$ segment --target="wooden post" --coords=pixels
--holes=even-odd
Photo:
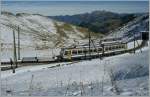
[[[14,61],[13,59],[14,63],[15,67],[16,65],[16,69],[18,67],[17,64],[17,60],[16,47],[15,35],[15,31],[13,29],[13,40],[14,52]]]
[[[18,25],[18,60],[20,60],[20,29]]]

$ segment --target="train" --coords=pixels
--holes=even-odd
[[[94,46],[95,45],[90,46],[86,45],[77,47],[71,47],[61,48],[60,54],[61,55],[57,56],[59,60],[69,60],[84,59],[88,58],[99,57],[104,56],[109,54],[113,54],[118,52],[127,50],[127,43],[126,43],[119,41],[114,41],[112,42],[104,42]]]
[[[65,47],[61,48],[60,53],[56,56],[53,58],[46,58],[46,60],[43,56],[43,58],[39,57],[24,57],[20,60],[17,61],[18,67],[23,66],[29,65],[33,65],[33,63],[38,64],[53,63],[62,62],[66,62],[82,60],[98,58],[103,59],[105,57],[117,55],[129,52],[130,53],[135,53],[132,51],[134,51],[141,48],[147,44],[147,39],[146,41],[145,36],[142,40],[138,40],[141,41],[140,44],[134,47],[130,47],[130,46],[129,42],[125,42],[120,40],[109,40],[100,42],[100,41],[95,43],[95,45],[90,44],[90,46],[88,43],[83,45],[84,44],[80,45],[71,47]],[[10,61],[6,61],[8,62],[2,62],[1,70],[7,70],[12,69],[12,66],[16,66]]]

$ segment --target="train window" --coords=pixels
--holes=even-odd
[[[120,48],[122,48],[122,45],[120,45]]]
[[[65,51],[65,55],[71,54],[71,51]]]
[[[120,47],[121,49],[123,45],[120,45]]]
[[[111,50],[113,50],[113,46],[112,45]]]
[[[107,48],[109,52],[110,48],[110,47]]]
[[[72,54],[75,55],[77,54],[77,50],[72,50]]]
[[[86,50],[85,48],[83,51],[84,54],[88,52],[87,48]]]
[[[86,50],[86,53],[89,53],[89,50]]]
[[[107,47],[107,51],[109,51],[109,47]]]
[[[112,47],[110,45],[109,50],[112,50]]]
[[[119,46],[117,44],[116,49],[119,49]]]
[[[82,49],[80,50],[78,50],[78,54],[82,54],[83,53]]]
[[[108,49],[108,47],[105,47],[106,52]]]
[[[117,44],[116,49],[119,49],[119,45],[118,46]]]
[[[121,45],[119,45],[119,48],[121,48]]]
[[[97,52],[97,49],[94,49],[93,52]]]
[[[120,47],[118,44],[117,48],[119,49]]]
[[[64,55],[67,55],[68,53],[68,51],[65,51]]]
[[[120,48],[123,48],[123,45],[121,45]]]
[[[112,49],[110,45],[109,50],[111,50]]]
[[[102,50],[102,48],[98,48],[98,51],[101,52]]]
[[[93,49],[90,49],[90,52],[93,52]]]
[[[119,48],[121,48],[121,45],[119,45]]]
[[[118,49],[122,48],[121,47],[121,45],[118,45]]]
[[[123,45],[123,48],[127,47],[125,46],[127,45]]]
[[[122,45],[122,48],[125,48],[125,45]]]
[[[117,49],[116,48],[116,46],[113,46],[113,50]]]
[[[114,50],[114,46],[113,45],[111,49]]]

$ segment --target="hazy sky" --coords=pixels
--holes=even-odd
[[[1,1],[149,1],[147,0],[0,0]]]
[[[115,12],[120,13],[135,13],[144,12],[148,12],[148,2],[140,1],[142,2],[115,2],[116,0],[113,2],[2,2],[2,11],[6,11],[14,13],[28,13],[41,14],[50,16],[61,15],[70,15],[83,13],[90,12],[97,10],[103,10]],[[31,0],[34,1],[43,1],[41,0]],[[27,0],[19,0],[22,1],[29,1]],[[59,1],[65,1],[63,0],[56,0]],[[49,1],[53,1],[51,0],[46,0]],[[103,1],[101,0],[96,0],[99,1]],[[69,1],[71,1],[71,0],[67,0]],[[13,1],[15,0],[10,0]],[[84,1],[86,0],[81,0]],[[131,0],[134,1],[136,0]]]

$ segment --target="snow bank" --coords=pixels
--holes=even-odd
[[[108,67],[109,68],[108,70],[110,73],[110,69],[111,69],[113,73],[116,80],[120,80],[125,79],[134,78],[138,77],[147,76],[149,75],[149,60],[148,62],[149,57],[147,56],[149,56],[147,52],[149,50],[145,50],[147,51],[143,51],[142,53],[139,52],[134,55],[133,54],[119,58],[119,60],[121,62],[117,63],[117,61],[118,59],[114,59],[113,62],[112,61]]]

